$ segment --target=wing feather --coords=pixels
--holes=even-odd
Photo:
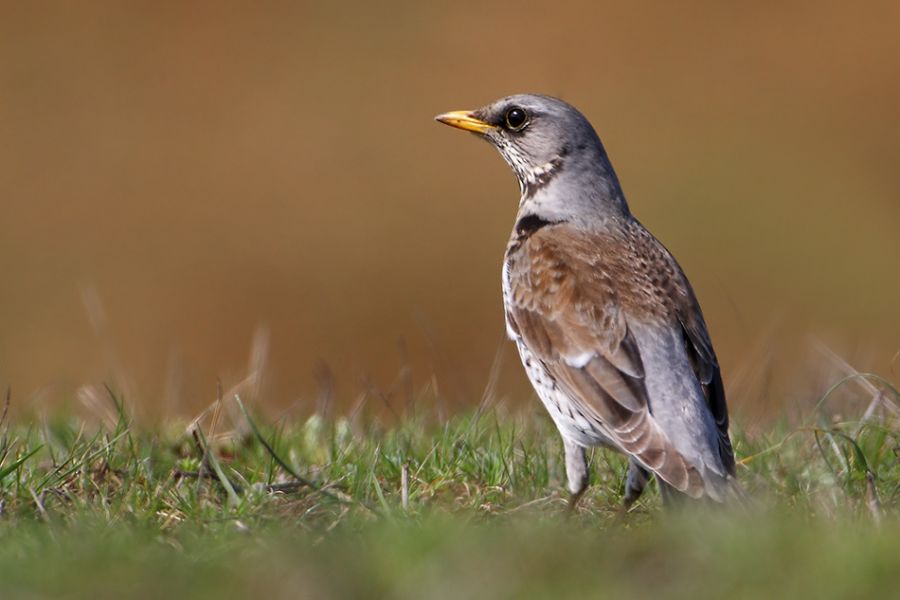
[[[579,412],[590,417],[619,448],[634,457],[676,489],[694,497],[704,495],[704,482],[698,470],[679,453],[652,416],[643,379],[644,371],[638,346],[628,328],[626,318],[642,311],[658,311],[650,316],[663,317],[660,299],[634,296],[623,282],[628,282],[635,272],[612,259],[622,250],[611,246],[622,241],[584,234],[567,225],[553,225],[542,229],[513,244],[507,252],[508,318],[511,327],[578,407]]]

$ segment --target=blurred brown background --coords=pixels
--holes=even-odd
[[[891,359],[900,347],[900,4],[888,2],[825,7],[818,3],[653,3],[521,2],[504,6],[481,3],[2,2],[0,24],[0,385],[12,385],[19,409],[70,399],[78,385],[108,381],[149,405],[189,413],[214,398],[216,376],[229,386],[244,376],[255,328],[263,324],[269,332],[265,403],[312,409],[324,366],[334,372],[338,400],[347,406],[368,385],[387,389],[405,365],[417,390],[434,379],[448,404],[478,403],[503,333],[499,270],[518,195],[512,174],[488,145],[434,123],[431,116],[448,109],[471,108],[512,92],[535,91],[561,96],[585,111],[604,140],[634,211],[676,254],[699,292],[738,412],[789,402],[810,391],[792,385],[797,373],[824,359],[806,353],[811,333],[859,367],[891,376]],[[507,345],[496,393],[516,401],[530,399],[513,347]]]

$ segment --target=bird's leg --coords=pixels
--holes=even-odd
[[[567,479],[567,485],[570,495],[568,506],[569,513],[573,513],[580,498],[588,487],[589,479],[588,463],[585,448],[569,440],[564,438],[565,459]]]
[[[623,505],[623,512],[627,512],[635,501],[639,499],[642,494],[649,479],[649,472],[645,469],[634,459],[630,457],[629,465],[626,477]]]

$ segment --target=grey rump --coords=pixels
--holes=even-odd
[[[667,504],[680,495],[722,502],[738,495],[734,457],[728,433],[728,417],[720,370],[699,305],[683,271],[668,251],[632,216],[610,161],[594,129],[579,111],[559,99],[538,95],[514,95],[475,110],[445,113],[436,120],[477,134],[495,146],[515,173],[521,192],[517,217],[503,265],[503,290],[509,336],[516,342],[528,377],[563,437],[572,507],[589,484],[585,447],[601,446],[620,451],[630,458],[625,487],[626,508],[640,496],[651,473],[656,477]]]

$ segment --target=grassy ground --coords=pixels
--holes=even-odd
[[[566,515],[561,443],[543,413],[508,414],[499,406],[442,421],[413,415],[388,426],[373,418],[325,419],[315,416],[301,423],[265,423],[234,398],[226,398],[192,425],[132,426],[125,405],[110,397],[104,426],[66,418],[5,425],[0,455],[0,596],[5,597],[156,597],[167,593],[200,597],[264,596],[515,597],[603,596],[743,597],[780,596],[862,597],[898,594],[900,587],[900,427],[893,417],[898,395],[886,382],[875,381],[875,393],[852,421],[827,413],[827,399],[800,424],[773,426],[766,434],[735,435],[740,477],[758,505],[738,514],[706,507],[673,515],[660,512],[658,493],[652,487],[627,516],[618,514],[625,461],[604,451],[592,454],[594,484],[574,515]]]

